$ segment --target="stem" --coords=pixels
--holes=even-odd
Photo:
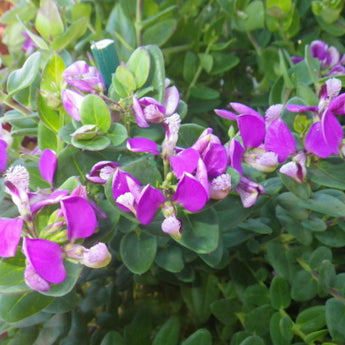
[[[262,53],[262,52],[261,48],[256,41],[250,32],[247,32],[248,39],[249,39],[253,46],[256,52],[260,57]]]
[[[137,42],[137,46],[141,46],[142,44],[142,31],[141,33],[142,25],[142,7],[143,5],[142,0],[137,0],[136,5],[136,12],[135,25]]]
[[[185,45],[181,45],[173,47],[164,48],[162,49],[163,53],[167,55],[181,52],[186,51],[187,51],[192,48],[192,45],[190,44],[183,44]]]
[[[5,99],[9,97],[8,96],[7,94],[1,91],[0,94],[0,95],[5,97],[5,98],[1,100],[3,104],[15,110],[16,110],[26,116],[31,114],[32,112],[31,110],[14,101],[10,99]]]

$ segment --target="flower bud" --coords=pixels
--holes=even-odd
[[[107,266],[110,263],[111,259],[111,255],[107,248],[105,244],[100,242],[95,245],[89,249],[87,249],[83,252],[83,256],[80,262],[86,266],[92,268],[99,268]]]
[[[219,200],[224,199],[229,193],[231,189],[231,176],[225,173],[221,175],[220,175],[212,180],[209,185],[210,194],[210,198],[212,199]]]
[[[174,216],[169,216],[163,220],[161,227],[162,231],[168,234],[177,239],[180,239],[182,235],[182,224],[181,220],[180,220]]]

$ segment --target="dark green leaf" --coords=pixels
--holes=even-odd
[[[325,326],[326,322],[325,317],[325,306],[323,305],[318,305],[320,306],[315,306],[305,309],[297,315],[296,324],[300,329],[303,332],[307,334],[313,332],[317,331],[321,329]]]
[[[270,286],[270,297],[272,306],[276,309],[285,308],[289,307],[289,306],[291,302],[290,294],[290,290],[288,282],[283,278],[278,276],[277,276],[273,278],[273,279]]]
[[[315,296],[317,292],[317,284],[309,272],[303,270],[299,270],[295,275],[291,283],[292,284],[291,289],[291,297],[296,301],[306,301],[310,300],[315,297]]]
[[[326,323],[330,334],[333,340],[340,343],[345,343],[345,306],[343,301],[333,298],[327,300],[325,313],[326,319]]]
[[[123,261],[127,268],[132,272],[136,274],[142,274],[149,270],[156,256],[157,244],[156,238],[153,236],[141,231],[134,231],[126,234],[122,239],[120,245],[120,253]]]
[[[152,345],[177,345],[178,343],[180,331],[180,323],[179,319],[175,316],[173,316],[167,320],[161,327],[157,333],[152,343]]]
[[[160,249],[159,250],[156,257],[155,262],[156,260],[157,265],[170,272],[175,273],[182,271],[184,264],[183,258],[182,251],[179,247],[171,246],[167,246],[167,247]]]
[[[156,22],[151,26],[145,29],[143,33],[143,44],[155,44],[159,46],[163,45],[167,40],[171,37],[175,30],[177,25],[177,21],[174,19],[167,19],[167,20]]]

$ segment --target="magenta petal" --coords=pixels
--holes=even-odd
[[[331,155],[333,153],[332,152],[329,147],[322,134],[321,121],[314,123],[310,128],[305,138],[305,146],[306,150],[320,157],[325,158]]]
[[[61,96],[63,106],[68,114],[74,119],[79,122],[81,121],[80,112],[81,107],[84,97],[83,95],[76,91],[68,89],[66,89],[62,91]]]
[[[332,114],[337,115],[345,115],[345,93],[343,93],[333,99],[330,103],[328,109]]]
[[[157,143],[152,140],[145,138],[136,138],[128,139],[127,143],[127,147],[129,151],[136,152],[145,152],[150,153],[156,155],[160,155],[160,152],[158,151],[158,147]]]
[[[286,109],[291,112],[295,112],[295,113],[307,111],[318,112],[318,107],[316,106],[308,106],[298,105],[288,104],[287,106],[286,104]]]
[[[48,205],[52,205],[58,203],[65,197],[69,194],[69,191],[65,190],[58,190],[50,194],[43,193],[30,193],[29,195],[31,206],[31,212],[34,213],[38,211],[42,208]]]
[[[132,180],[137,186],[140,186],[140,182],[128,173],[118,169],[114,174],[112,184],[112,192],[114,200],[116,200],[119,196],[128,192],[131,192],[129,187],[128,185],[128,181]]]
[[[224,146],[220,144],[211,144],[203,159],[206,166],[209,177],[213,178],[218,176],[224,173],[226,170],[228,164],[227,159],[228,161],[226,150]]]
[[[265,136],[265,121],[263,117],[249,114],[247,115],[240,115],[238,118],[238,125],[241,135],[245,149],[257,147],[262,144]]]
[[[281,162],[285,161],[288,157],[296,151],[296,144],[295,140],[288,127],[279,117],[278,119],[274,120],[268,128],[266,132],[265,143],[265,150],[275,152],[278,156],[278,161]]]
[[[89,174],[86,174],[87,179],[95,183],[103,183],[107,182],[108,178],[110,178],[118,168],[119,166],[120,165],[116,162],[110,161],[101,161],[97,163],[91,168],[91,169]]]
[[[62,210],[67,223],[68,239],[72,241],[79,238],[85,238],[91,236],[94,232],[97,226],[97,221],[94,209],[84,198],[76,196],[71,196],[73,197],[68,197],[62,200],[61,203]]]
[[[193,176],[191,174],[185,173],[179,182],[175,193],[173,199],[175,201],[182,205],[185,209],[191,212],[198,212],[204,207],[208,200],[208,193],[199,181]]]
[[[142,224],[146,225],[152,222],[153,219],[157,210],[160,206],[165,200],[164,196],[159,190],[155,188],[150,185],[146,185],[143,189],[137,204],[136,214],[137,218]]]
[[[342,140],[343,136],[343,131],[342,127],[334,115],[329,112],[327,112],[323,117],[321,121],[322,128],[324,140],[326,141],[330,150],[332,154],[338,154],[338,149]]]
[[[52,185],[53,185],[53,181],[57,163],[57,159],[56,154],[55,152],[49,149],[47,149],[42,152],[39,162],[39,167],[40,173],[43,178],[44,179]]]
[[[243,175],[242,160],[243,155],[244,153],[244,149],[241,144],[241,143],[236,140],[237,139],[232,139],[232,140],[229,147],[229,154],[230,166],[234,169],[238,171],[240,175]]]
[[[6,170],[7,162],[7,144],[4,140],[0,139],[0,172],[4,172]]]
[[[230,111],[226,110],[218,109],[216,109],[214,110],[217,115],[223,118],[230,120],[237,121],[237,115],[234,113]]]
[[[238,113],[242,115],[242,114],[246,114],[254,116],[261,117],[261,115],[253,109],[249,107],[244,104],[236,102],[230,102],[229,105]]]
[[[57,243],[48,240],[42,239],[34,239],[24,238],[23,245],[23,249],[24,253],[38,275],[48,282],[56,284],[61,283],[66,279],[66,272],[65,268],[63,264],[63,251]]]
[[[144,114],[143,110],[137,98],[138,97],[133,96],[133,101],[132,108],[134,113],[134,117],[136,122],[139,127],[144,127],[142,128],[149,127],[149,125],[146,120]]]
[[[192,148],[187,148],[176,155],[174,156],[170,156],[169,158],[172,169],[174,172],[177,178],[181,178],[184,172],[191,173],[197,168],[198,161],[200,157],[200,156],[199,152]]]
[[[23,220],[19,218],[10,219],[2,218],[0,220],[0,257],[11,257],[15,256],[15,255],[21,235],[23,224]]]

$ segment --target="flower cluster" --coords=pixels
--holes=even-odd
[[[28,286],[34,290],[41,291],[48,291],[51,284],[58,284],[64,282],[67,274],[64,264],[64,258],[91,267],[102,267],[108,264],[111,257],[104,243],[99,243],[88,249],[77,243],[79,239],[83,239],[92,235],[98,226],[96,214],[92,205],[88,202],[85,188],[79,185],[72,191],[49,188],[33,192],[29,190],[29,172],[23,165],[14,165],[5,172],[5,191],[11,196],[13,203],[17,206],[19,214],[17,218],[0,218],[0,256],[5,258],[15,256],[19,245],[26,258],[25,281]],[[56,153],[48,149],[42,152],[39,164],[39,169],[43,178],[52,185],[56,166]],[[54,208],[47,222],[43,220],[40,216],[48,206]]]
[[[338,50],[334,46],[330,46],[325,42],[321,40],[313,40],[310,45],[310,50],[311,56],[319,60],[321,69],[324,75],[329,76],[334,76],[341,75],[345,74],[345,56],[340,54]],[[292,62],[297,63],[304,59],[300,57],[292,57]]]

